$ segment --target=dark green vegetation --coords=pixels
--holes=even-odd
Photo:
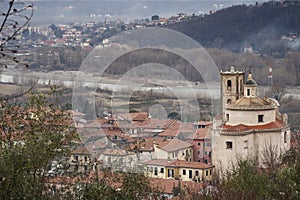
[[[183,192],[179,195],[179,199],[208,200],[236,200],[243,199],[247,200],[258,199],[299,199],[300,197],[300,154],[299,149],[292,149],[282,156],[272,154],[275,147],[270,147],[266,152],[266,158],[264,162],[266,168],[259,168],[255,160],[248,159],[239,161],[231,172],[223,172],[225,179],[220,180],[216,180],[216,184],[208,187],[200,193],[192,192],[188,190]]]
[[[68,113],[56,106],[46,100],[47,94],[38,93],[29,95],[28,100],[16,103],[10,103],[5,100],[0,99],[0,131],[1,135],[0,142],[0,186],[1,184],[0,195],[0,199],[48,199],[47,195],[48,191],[44,183],[47,167],[52,160],[58,157],[62,158],[68,155],[70,145],[75,136],[75,128],[71,126],[72,122]]]

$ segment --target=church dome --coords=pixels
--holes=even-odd
[[[250,73],[249,72],[248,78],[245,83],[245,85],[250,85],[257,86],[257,85],[256,81],[252,78],[252,74]]]

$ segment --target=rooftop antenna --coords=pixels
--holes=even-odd
[[[273,86],[273,81],[272,70],[273,72],[272,67],[272,63],[270,62],[268,69],[268,88]]]

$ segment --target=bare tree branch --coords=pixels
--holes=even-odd
[[[33,15],[34,10],[32,4],[25,5],[24,2],[19,2],[14,0],[10,0],[6,11],[0,11],[0,19],[3,18],[0,28],[0,58],[7,58],[1,60],[3,61],[8,60],[12,61],[16,63],[20,63],[20,62],[15,55],[20,47],[20,46],[16,44],[17,36],[21,33],[23,29],[27,27]],[[3,4],[8,2],[0,2]],[[22,63],[26,66],[28,65]]]

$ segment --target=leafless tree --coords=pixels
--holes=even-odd
[[[276,85],[272,86],[270,91],[270,95],[276,99],[277,101],[281,102],[282,98],[285,96],[286,92],[285,87],[280,85]]]
[[[23,29],[25,29],[31,20],[33,13],[34,9],[32,4],[26,4],[22,1],[11,0],[9,1],[0,0],[1,7],[4,10],[0,10],[0,63],[3,67],[7,67],[6,62],[12,61],[15,63],[20,63],[16,56],[17,51],[20,47],[18,44],[17,40],[21,33]]]
[[[277,145],[273,145],[271,142],[267,143],[266,141],[265,146],[262,155],[262,162],[263,166],[272,172],[274,172],[277,168],[280,162],[280,158],[281,156]]]

